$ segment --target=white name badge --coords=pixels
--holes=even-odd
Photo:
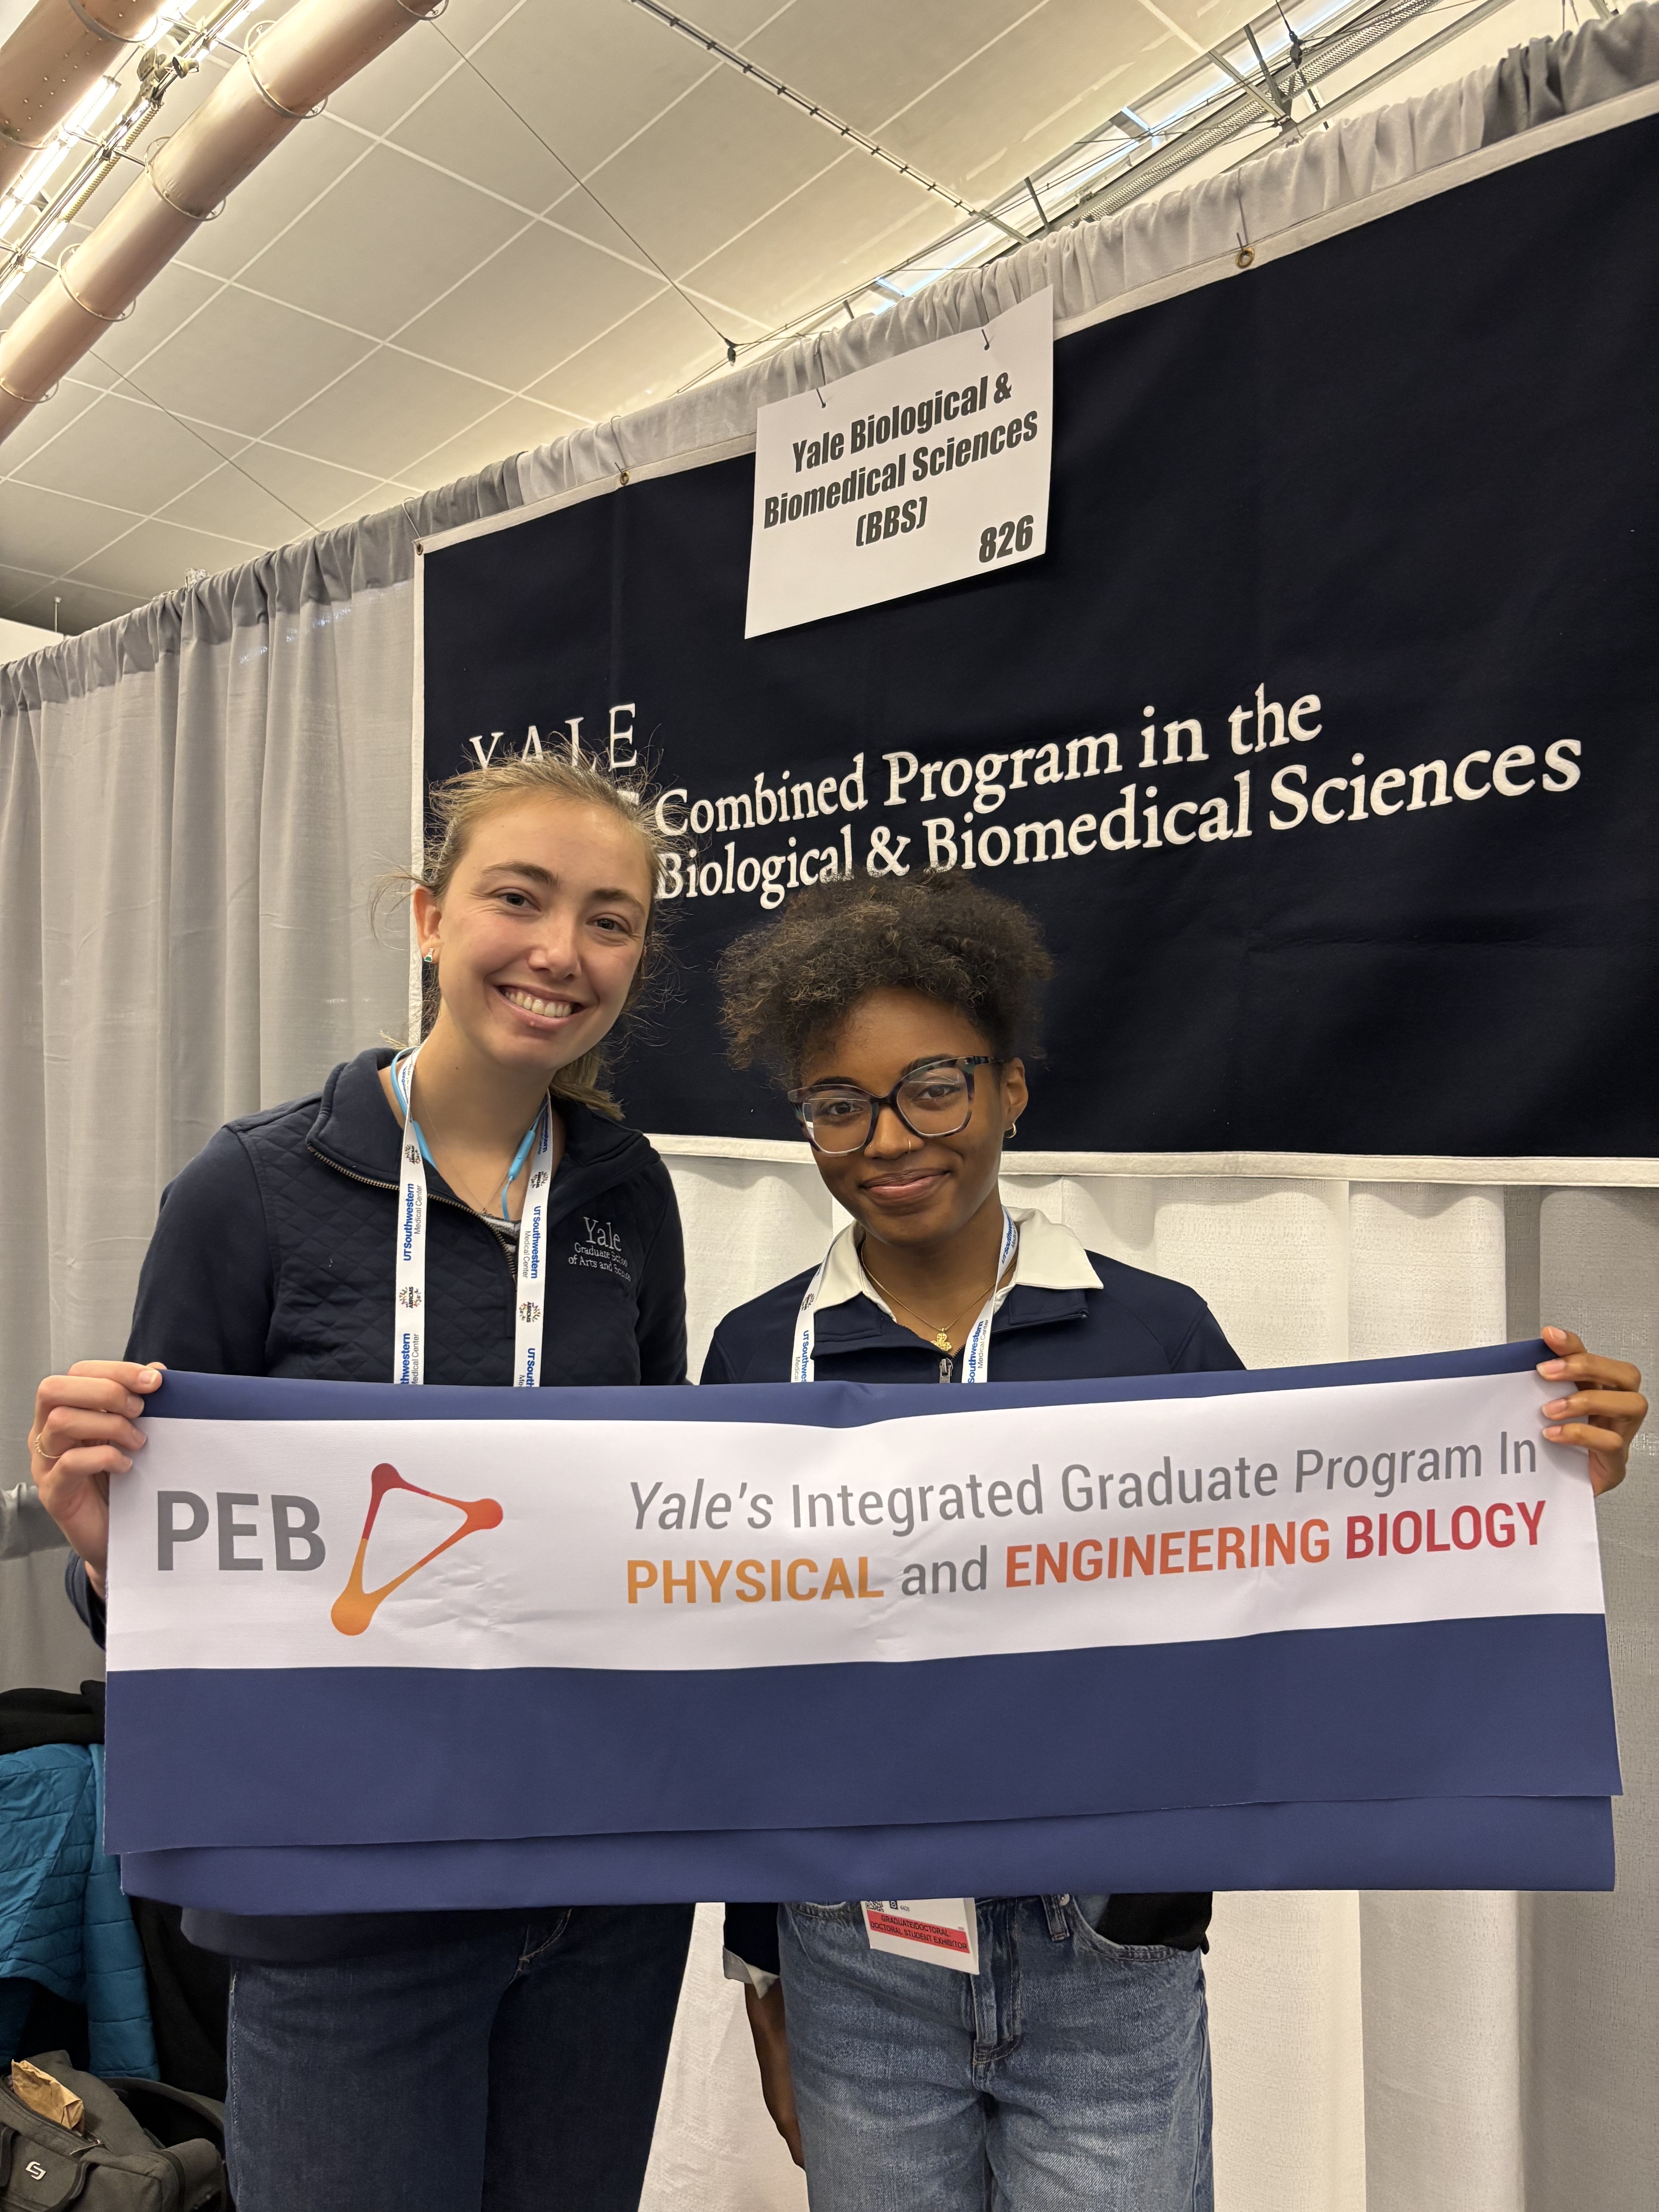
[[[864,1900],[861,1906],[871,1949],[975,1975],[979,1969],[976,1904],[974,1898],[901,1900],[889,1899]]]
[[[757,410],[756,474],[745,635],[751,638],[975,575],[994,575],[1045,552],[1051,471],[1054,297],[1047,288],[980,327],[917,348]]]

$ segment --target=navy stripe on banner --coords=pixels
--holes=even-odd
[[[108,1849],[123,1853],[192,1846],[343,1844],[630,1832],[677,1826],[854,1827],[1088,1814],[1234,1803],[1487,1796],[1606,1796],[1620,1789],[1605,1628],[1601,1615],[1542,1615],[1281,1632],[1222,1641],[880,1663],[695,1671],[434,1669],[154,1670],[112,1674],[107,1692]]]
[[[808,1389],[784,1382],[707,1389],[694,1385],[596,1389],[560,1388],[524,1391],[501,1388],[427,1386],[414,1391],[389,1384],[169,1373],[145,1410],[160,1418],[226,1420],[509,1420],[752,1421],[800,1426],[848,1428],[898,1418],[927,1417],[966,1410],[1185,1399],[1523,1372],[1553,1355],[1540,1339],[1463,1352],[1288,1368],[1053,1382],[919,1387],[822,1381]]]
[[[122,1879],[128,1893],[220,1913],[297,1916],[792,1897],[969,1895],[1288,1888],[1611,1890],[1614,1874],[1611,1807],[1606,1799],[1453,1798],[1358,1804],[1269,1805],[956,1826],[660,1834],[322,1850],[187,1850],[123,1855]],[[260,1954],[244,1929],[238,1940],[250,1956]]]

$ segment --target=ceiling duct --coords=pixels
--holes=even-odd
[[[10,185],[104,77],[115,72],[155,12],[155,0],[40,0],[0,46],[0,191]]]
[[[0,337],[0,440],[3,438],[97,341],[106,325],[118,319],[179,247],[290,131],[418,21],[438,12],[444,0],[302,0],[289,15],[249,42],[244,54],[177,134],[155,147],[141,178],[83,241],[64,255],[53,278]]]

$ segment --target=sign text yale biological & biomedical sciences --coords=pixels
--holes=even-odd
[[[844,477],[823,477],[763,500],[761,527],[769,530],[842,507],[861,506],[1012,451],[1038,435],[1037,410],[1008,416],[985,428],[961,431],[959,425],[1010,402],[1011,380],[1006,372],[951,391],[937,391],[930,398],[854,421],[848,430],[835,429],[817,439],[791,441],[796,473],[806,477],[850,459],[854,465]],[[860,516],[856,536],[860,544],[907,533],[927,525],[927,500],[925,495]],[[943,426],[946,433],[940,442],[922,442],[887,459],[859,458],[914,436],[926,441]]]

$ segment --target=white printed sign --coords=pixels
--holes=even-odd
[[[1556,1386],[1527,1372],[1128,1402],[961,1410],[842,1429],[744,1420],[275,1421],[149,1419],[149,1446],[112,1491],[111,1667],[716,1668],[913,1660],[1232,1638],[1272,1631],[1602,1609],[1594,1507],[1583,1455],[1541,1439],[1538,1407]]]
[[[1046,289],[981,328],[957,334],[761,409],[757,416],[754,513],[745,635],[750,638],[1036,558],[1045,550],[1052,449],[1053,291]]]

